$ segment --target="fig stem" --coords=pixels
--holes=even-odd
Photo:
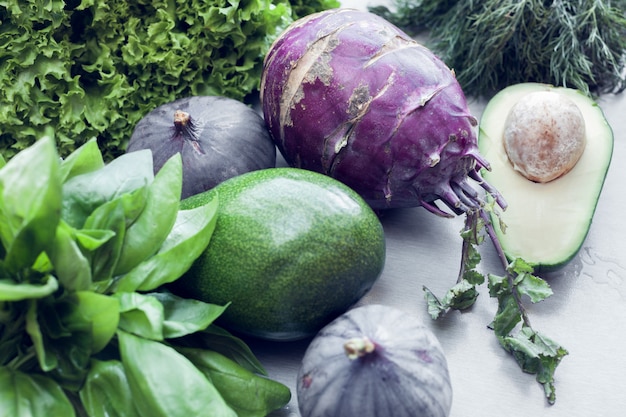
[[[369,339],[366,335],[361,337],[355,337],[348,340],[344,343],[344,349],[349,359],[354,360],[365,356],[370,354],[375,351],[376,347],[375,343]]]
[[[180,128],[186,126],[190,120],[190,114],[181,110],[176,110],[174,114],[174,123],[176,127]]]
[[[189,113],[179,109],[174,112],[174,126],[176,135],[180,135],[184,138],[188,139],[196,143],[198,142],[196,127],[194,121]]]

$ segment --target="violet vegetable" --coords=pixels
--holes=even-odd
[[[394,307],[374,304],[357,307],[347,312],[322,329],[311,342],[304,355],[297,379],[297,395],[301,417],[379,417],[383,416],[406,417],[448,417],[452,402],[452,388],[445,354],[436,336],[419,320]]]
[[[234,99],[218,96],[193,96],[176,100],[158,107],[143,117],[136,126],[128,144],[127,152],[145,149],[152,149],[154,173],[156,173],[171,156],[180,152],[183,164],[183,181],[181,199],[210,189],[227,179],[251,171],[274,167],[276,162],[276,148],[261,116],[246,104]]]
[[[435,203],[439,199],[457,215],[482,205],[482,198],[469,182],[470,178],[497,198],[500,205],[505,205],[496,190],[483,180],[479,171],[490,166],[479,154],[476,135],[477,120],[469,111],[464,94],[452,71],[428,49],[385,20],[371,13],[348,9],[332,9],[299,19],[286,29],[274,43],[265,57],[261,88],[262,104],[266,123],[280,151],[290,165],[323,173],[342,181],[357,191],[375,209],[422,206],[439,215],[452,216]]]

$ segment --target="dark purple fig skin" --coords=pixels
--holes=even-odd
[[[183,168],[183,181],[181,198],[186,198],[210,189],[227,179],[251,171],[274,167],[276,163],[276,148],[261,116],[249,106],[237,100],[219,96],[193,96],[176,100],[158,107],[144,116],[136,126],[127,146],[127,152],[143,149],[152,149],[154,169],[155,174],[170,157],[177,153],[181,153]],[[186,112],[190,118],[188,124],[175,124],[175,113],[178,111]]]
[[[371,13],[348,9],[333,9],[303,17],[288,27],[274,43],[265,59],[261,88],[261,97],[265,121],[279,150],[290,165],[327,174],[355,189],[375,209],[422,206],[440,215],[450,216],[433,202],[441,199],[456,215],[481,206],[482,199],[469,183],[468,178],[475,180],[504,206],[498,193],[481,178],[480,170],[490,166],[479,154],[477,143],[477,120],[469,111],[464,94],[452,71],[428,49],[385,20]]]
[[[312,341],[305,352],[298,375],[296,388],[299,408],[302,417],[447,417],[450,412],[453,394],[446,357],[437,338],[421,321],[394,307],[373,304],[357,307],[344,314],[323,328]],[[350,360],[344,348],[346,342],[352,339],[367,337],[373,344],[375,350]]]

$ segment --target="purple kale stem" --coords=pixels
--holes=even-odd
[[[483,209],[479,209],[479,213],[485,224],[486,231],[492,242],[504,269],[507,270],[508,268],[509,262],[506,256],[494,229],[493,224],[488,213]]]
[[[479,211],[480,215],[484,222],[487,233],[493,244],[505,271],[505,275],[508,281],[513,296],[518,306],[524,325],[530,328],[531,324],[518,292],[514,284],[514,275],[508,270],[509,262],[506,256],[498,238],[489,215],[485,210],[481,209]],[[469,219],[469,213],[467,218]],[[476,223],[474,220],[474,226]]]

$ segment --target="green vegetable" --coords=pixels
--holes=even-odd
[[[541,301],[553,294],[547,282],[532,274],[534,269],[519,258],[509,265],[505,276],[499,276],[489,275],[489,294],[498,300],[498,311],[490,326],[493,330],[500,343],[516,360],[523,371],[532,374],[536,374],[536,380],[543,386],[547,400],[552,405],[556,400],[556,395],[554,383],[554,372],[564,356],[568,355],[568,351],[555,341],[533,329],[521,301],[522,296],[526,296],[534,303]]]
[[[169,417],[175,415],[182,415],[192,416],[201,415],[207,410],[211,410],[211,415],[217,417],[236,417],[237,415],[225,402],[209,379],[205,377],[199,369],[184,356],[177,352],[173,348],[161,343],[120,331],[118,335],[122,360],[134,400],[140,415],[159,417]],[[185,393],[185,399],[181,401],[181,393]]]
[[[625,1],[595,0],[554,1],[532,0],[443,1],[435,0],[394,0],[395,10],[391,11],[385,7],[369,8],[375,13],[379,14],[413,34],[428,32],[430,46],[456,73],[461,86],[468,95],[490,95],[509,85],[525,82],[540,82],[578,89],[586,93],[593,92],[598,93],[623,90],[626,86],[623,55],[626,48],[626,18],[624,14]]]
[[[0,367],[0,386],[2,386],[2,413],[7,416],[48,416],[52,415],[73,416],[74,412],[71,404],[59,386],[50,379],[41,375],[29,375],[20,371],[6,367]]]
[[[462,263],[461,269],[457,282],[441,299],[435,296],[428,288],[424,288],[429,313],[433,319],[437,319],[450,310],[465,310],[473,305],[478,295],[477,287],[485,282],[485,277],[476,270],[481,258],[478,248],[484,241],[485,228],[493,241],[506,268],[503,276],[489,274],[487,281],[490,296],[498,300],[498,309],[490,326],[502,347],[512,355],[524,372],[535,374],[538,382],[543,386],[546,398],[550,404],[554,404],[556,397],[554,374],[563,357],[569,352],[555,341],[540,333],[532,327],[523,302],[523,297],[528,297],[532,303],[540,302],[552,295],[552,291],[546,281],[533,274],[533,267],[519,257],[508,264],[506,258],[490,224],[489,218],[478,213],[469,213],[466,218],[466,223],[462,233],[463,240]],[[486,210],[494,210],[490,206]]]
[[[195,349],[183,350],[184,355],[192,361],[217,387],[221,395],[230,407],[234,409],[239,417],[251,417],[259,415],[264,415],[276,409],[289,402],[291,395],[289,389],[284,385],[255,374],[239,365],[234,361],[214,351]]]
[[[492,217],[498,237],[509,260],[521,257],[538,272],[562,267],[577,254],[588,233],[611,161],[613,149],[613,133],[600,107],[589,97],[576,90],[533,83],[524,83],[508,87],[492,98],[485,109],[480,123],[479,144],[482,153],[491,163],[492,170],[484,173],[484,177],[500,191],[509,204],[507,210]],[[569,100],[580,110],[584,124],[581,129],[585,139],[584,151],[572,169],[554,180],[542,183],[530,181],[515,170],[507,157],[502,138],[507,125],[506,120],[510,110],[523,99],[537,93],[554,95]],[[537,115],[538,120],[551,119],[547,111]],[[549,111],[553,112],[563,109],[562,105]],[[536,126],[540,124],[529,120],[528,124]],[[528,132],[532,126],[527,126],[523,131]],[[569,142],[572,136],[568,135],[564,138]],[[506,227],[500,226],[500,218]]]
[[[92,359],[87,377],[84,384],[79,393],[79,397],[85,410],[88,415],[102,417],[106,416],[125,417],[136,417],[138,414],[131,391],[122,362],[118,360],[110,360],[104,361]],[[106,403],[105,407],[101,406]]]
[[[105,165],[95,140],[88,141],[65,159],[60,159],[52,134],[45,136],[7,161],[0,160],[0,389],[0,411],[11,416],[171,416],[201,415],[210,408],[215,416],[238,416],[236,409],[254,403],[244,416],[263,416],[289,402],[289,389],[266,377],[266,372],[245,343],[213,323],[229,307],[178,297],[164,290],[163,285],[177,280],[207,247],[217,221],[217,198],[191,209],[181,210],[182,161],[179,155],[172,157],[155,177],[149,150],[123,155]],[[184,354],[181,348],[207,353],[213,344],[230,359],[232,371],[245,375],[235,382],[223,383],[229,390],[240,384],[238,398],[223,399],[221,381],[211,379]],[[248,388],[253,384],[260,388],[253,393]]]
[[[136,123],[153,108],[180,97],[194,95],[221,95],[242,100],[258,88],[263,58],[274,36],[299,14],[338,6],[337,0],[319,0],[305,5],[284,0],[248,2],[185,0],[166,1],[120,0],[101,2],[90,0],[54,1],[32,0],[11,0],[0,3],[0,108],[0,151],[6,158],[27,147],[44,134],[45,126],[55,126],[60,156],[66,156],[79,146],[97,136],[107,162],[122,153]]]
[[[292,168],[274,168],[254,171],[226,180],[211,190],[188,198],[180,204],[184,207],[193,207],[219,196],[218,218],[215,231],[205,251],[194,263],[187,273],[172,285],[173,292],[217,304],[231,303],[218,322],[227,329],[271,340],[294,340],[314,335],[320,328],[359,300],[371,287],[382,271],[385,259],[385,243],[382,225],[374,212],[356,192],[330,177],[307,170]]]

